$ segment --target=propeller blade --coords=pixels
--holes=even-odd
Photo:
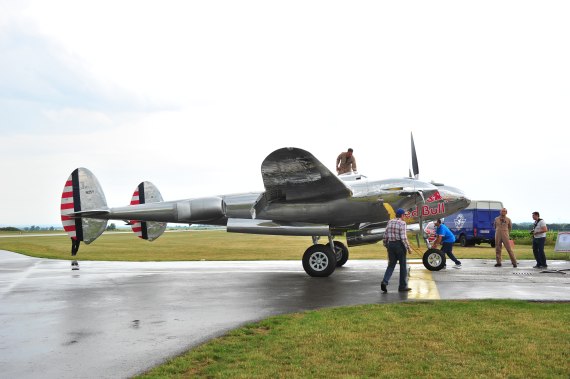
[[[417,156],[415,146],[413,137],[413,133],[411,133],[411,144],[412,156],[412,160],[413,174],[415,178],[418,178],[419,174],[419,168]]]

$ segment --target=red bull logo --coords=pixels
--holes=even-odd
[[[440,200],[442,200],[442,197],[438,190],[433,195],[426,199],[426,202],[429,203]]]
[[[421,209],[421,217],[435,216],[443,214],[445,214],[445,204],[443,203],[439,203],[438,202],[437,207],[433,208],[428,205],[423,205]],[[419,210],[419,207],[416,208],[416,209],[412,211],[405,214],[404,213],[404,218],[416,218],[420,215],[418,214]]]

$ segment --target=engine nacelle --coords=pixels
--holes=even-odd
[[[202,198],[178,201],[176,202],[177,222],[186,223],[198,223],[216,220],[226,215],[226,205],[222,198],[218,197],[208,197]]]

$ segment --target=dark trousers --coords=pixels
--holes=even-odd
[[[388,253],[389,261],[388,266],[383,279],[383,283],[388,284],[398,260],[400,265],[399,289],[407,288],[407,278],[406,249],[405,245],[400,241],[393,241],[388,243]]]
[[[545,253],[544,252],[545,240],[547,239],[544,237],[540,238],[533,238],[533,253],[538,266],[547,266]]]
[[[441,250],[444,254],[444,267],[445,265],[445,255],[449,256],[450,259],[456,264],[460,264],[460,262],[454,255],[452,251],[454,242],[442,242],[442,246]]]

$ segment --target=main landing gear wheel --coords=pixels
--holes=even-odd
[[[341,267],[346,263],[349,258],[349,253],[348,249],[342,242],[338,241],[333,241],[335,249],[335,255],[337,263],[336,264],[337,267]]]
[[[445,259],[444,255],[440,250],[436,249],[428,249],[423,256],[423,263],[426,268],[431,271],[438,271],[442,269],[445,263]]]
[[[336,267],[337,262],[336,257],[328,246],[320,244],[316,244],[309,247],[305,252],[302,259],[303,267],[307,274],[313,277],[327,277],[333,273]]]

